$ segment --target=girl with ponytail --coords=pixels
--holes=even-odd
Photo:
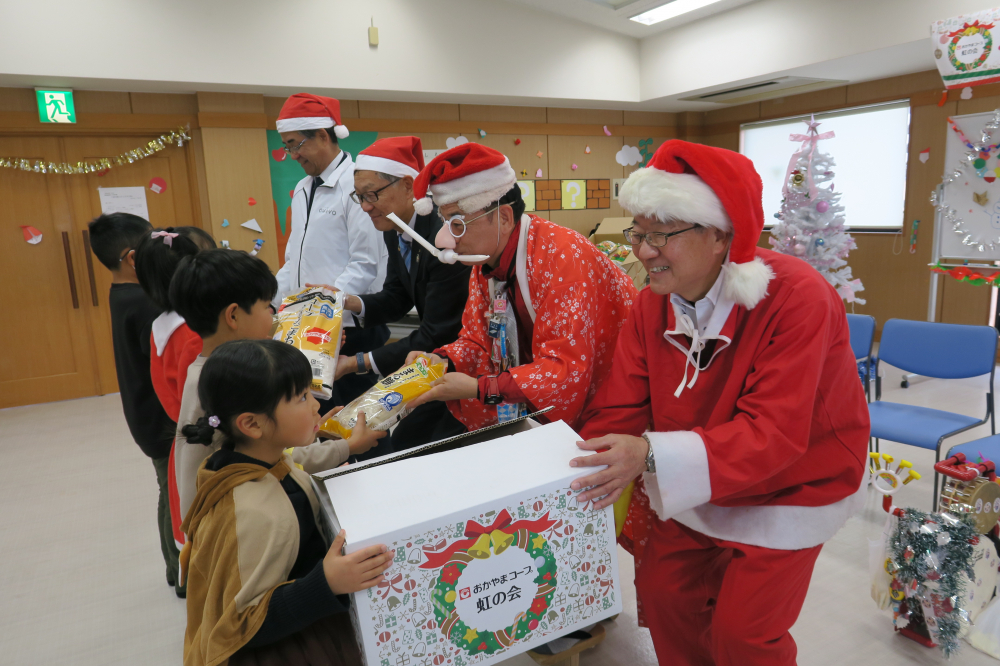
[[[381,544],[344,556],[345,533],[326,535],[311,477],[296,466],[286,448],[313,446],[321,421],[318,403],[309,391],[313,372],[301,351],[279,341],[246,339],[228,342],[218,347],[203,365],[197,392],[207,415],[181,429],[189,443],[222,444],[203,462],[197,476],[197,492],[182,526],[188,540],[181,554],[182,575],[187,577],[187,627],[184,644],[184,666],[201,666],[208,663],[305,665],[318,664],[347,665],[361,662],[348,617],[349,594],[380,584],[394,556]],[[352,454],[369,450],[384,433],[370,431],[361,418],[350,439],[324,443],[338,448],[341,455],[330,459],[337,466]]]

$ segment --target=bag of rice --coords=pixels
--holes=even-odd
[[[320,288],[307,288],[284,299],[276,317],[277,327],[273,338],[290,344],[301,350],[310,362],[313,377],[311,391],[317,398],[326,399],[331,398],[341,340],[343,305],[343,294]]]
[[[409,413],[407,403],[430,390],[432,383],[443,376],[447,370],[447,363],[432,364],[428,357],[420,356],[413,363],[382,379],[372,388],[349,404],[335,416],[329,419],[321,426],[321,430],[345,439],[349,438],[356,423],[358,412],[365,412],[367,427],[373,430],[387,430]]]

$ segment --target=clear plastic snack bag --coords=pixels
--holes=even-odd
[[[420,356],[411,364],[383,378],[373,387],[346,406],[335,416],[329,419],[321,426],[321,430],[344,439],[349,438],[356,423],[358,412],[365,412],[367,427],[373,430],[387,430],[409,413],[407,403],[430,390],[433,382],[442,377],[447,370],[447,363],[432,364],[428,357]]]
[[[343,294],[320,288],[306,288],[284,299],[275,320],[277,325],[273,338],[290,344],[302,351],[310,362],[313,377],[311,391],[317,398],[326,399],[331,397],[340,347],[343,321]]]

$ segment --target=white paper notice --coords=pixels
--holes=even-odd
[[[102,212],[104,214],[120,212],[136,215],[149,221],[149,216],[144,187],[115,187],[113,188],[98,188]]]

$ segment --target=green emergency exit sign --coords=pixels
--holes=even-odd
[[[41,123],[76,123],[76,116],[72,90],[54,90],[36,89],[36,97]]]

